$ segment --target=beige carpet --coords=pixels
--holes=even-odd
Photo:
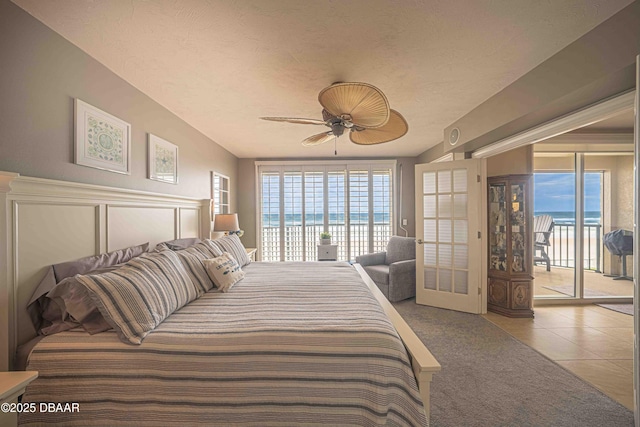
[[[431,426],[555,426],[598,427],[633,426],[633,413],[623,406],[541,354],[522,343],[480,316],[417,305],[412,299],[393,304],[442,365],[442,371],[434,375],[431,391]]]

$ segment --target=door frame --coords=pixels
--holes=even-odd
[[[635,188],[634,195],[634,254],[635,254],[633,263],[634,267],[633,275],[634,291],[634,366],[634,418],[636,427],[640,427],[640,348],[640,305],[638,299],[640,295],[639,272],[640,264],[639,260],[640,256],[640,239],[638,238],[640,230],[640,210],[637,205],[640,201],[640,174],[638,170],[640,166],[640,54],[636,58],[636,87],[634,104],[635,108],[634,139],[634,184]]]

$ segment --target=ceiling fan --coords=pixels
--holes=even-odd
[[[323,89],[318,96],[318,100],[322,107],[322,120],[315,119],[280,117],[260,117],[264,120],[302,124],[321,125],[328,126],[330,130],[309,137],[302,141],[303,146],[314,146],[336,139],[348,131],[350,139],[354,144],[367,145],[380,144],[398,139],[407,133],[408,127],[406,120],[397,111],[390,109],[387,97],[377,88],[367,83],[353,83],[337,82]]]

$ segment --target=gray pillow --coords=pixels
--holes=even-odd
[[[64,279],[49,292],[46,297],[52,301],[55,306],[59,307],[60,311],[60,320],[52,322],[52,325],[41,330],[43,335],[48,335],[78,326],[82,326],[89,334],[94,334],[108,330],[112,328],[110,324],[106,321],[96,306],[85,286],[77,280],[77,276],[69,277]],[[102,268],[88,273],[94,275],[114,271],[123,266],[123,263],[118,265]],[[65,325],[70,327],[63,328]]]
[[[197,238],[181,238],[183,239],[178,239],[159,243],[155,248],[155,251],[159,251],[165,249],[169,249],[174,251],[178,251],[186,249],[196,244],[201,242],[201,239]]]
[[[66,277],[72,277],[78,274],[87,274],[94,271],[124,263],[148,250],[149,242],[139,245],[95,256],[91,256],[68,262],[56,264],[49,267],[45,275],[34,292],[28,305],[27,309],[35,329],[38,333],[42,333],[42,328],[48,328],[48,333],[53,333],[57,328],[49,328],[56,323],[63,323],[64,308],[55,303],[45,295]],[[75,325],[69,325],[64,331]]]
[[[53,265],[56,278],[58,283],[65,278],[74,276],[77,274],[84,274],[102,268],[124,263],[148,251],[149,242],[136,246],[134,246],[111,252],[95,256],[86,257],[72,262],[67,262]]]

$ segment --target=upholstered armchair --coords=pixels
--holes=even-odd
[[[392,236],[388,244],[385,252],[363,255],[356,257],[356,262],[363,266],[363,268],[380,289],[387,299],[392,302],[404,300],[415,296],[416,289],[415,238],[409,237]]]

